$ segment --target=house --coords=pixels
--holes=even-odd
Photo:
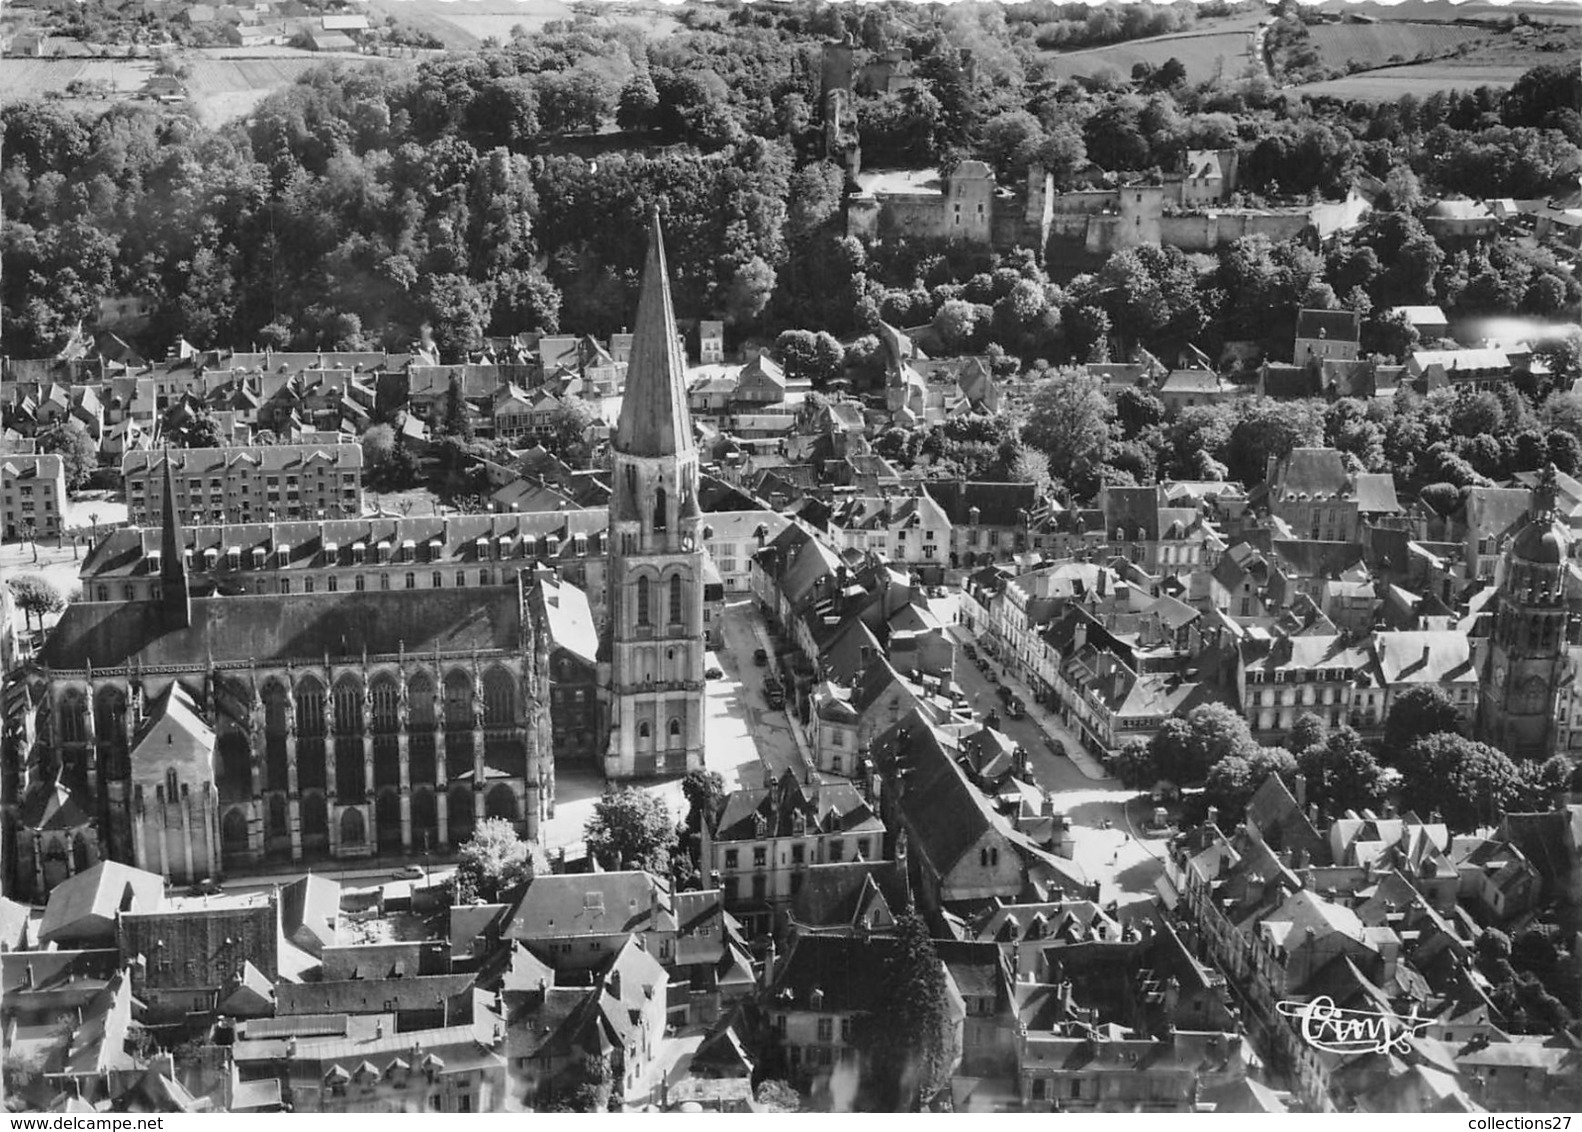
[[[1449,321],[1442,308],[1436,305],[1404,305],[1390,308],[1387,314],[1401,317],[1409,325],[1416,329],[1423,341],[1430,342],[1449,337]]]
[[[301,33],[309,50],[320,52],[356,52],[358,47],[355,41],[343,32],[320,29],[309,29]]]
[[[1496,391],[1511,380],[1514,370],[1510,355],[1504,350],[1488,348],[1442,350],[1434,349],[1413,351],[1406,360],[1404,379],[1412,382],[1420,392],[1427,393],[1442,389],[1470,388],[1475,391]]]
[[[671,887],[667,881],[639,869],[615,872],[536,877],[529,883],[502,933],[503,939],[523,942],[539,959],[557,971],[586,971],[600,968],[634,936],[641,936],[644,949],[663,965],[676,963],[678,926]]]
[[[157,525],[161,512],[167,461],[171,464],[179,513],[193,523],[248,523],[265,519],[313,519],[355,517],[362,513],[362,450],[360,444],[274,445],[130,452],[122,458],[122,468],[131,522]]]
[[[1221,404],[1243,394],[1237,386],[1222,380],[1214,371],[1203,369],[1178,369],[1172,371],[1160,385],[1157,395],[1170,415],[1176,415],[1183,409],[1200,405]]]
[[[753,935],[782,925],[789,905],[799,890],[805,870],[812,865],[853,860],[876,860],[885,857],[885,827],[860,790],[850,782],[804,783],[788,772],[776,780],[770,775],[763,788],[738,790],[729,795],[716,825],[704,831],[701,854],[704,872],[719,876],[727,907]]]
[[[1363,525],[1405,512],[1396,497],[1393,475],[1385,473],[1350,472],[1344,454],[1330,448],[1295,448],[1282,457],[1270,457],[1265,477],[1266,499],[1271,512],[1287,523],[1297,540],[1332,542],[1357,542],[1361,539]]]
[[[212,1009],[217,997],[245,963],[251,963],[266,980],[275,981],[280,977],[282,951],[288,947],[281,934],[279,899],[273,891],[176,901],[154,910],[123,912],[117,920],[117,942],[123,956],[140,956],[145,961],[133,965],[133,989],[152,1017],[167,1021]]]
[[[639,1105],[652,1094],[638,1090],[648,1079],[666,1031],[669,978],[664,968],[636,935],[626,937],[594,968],[591,987],[581,980],[564,983],[543,970],[512,973],[501,992],[509,1024],[505,1026],[503,1056],[510,1069],[511,1088],[517,1101],[540,1108],[576,1088],[585,1058],[607,1058],[615,1084],[628,1104]]]
[[[0,458],[0,526],[6,540],[59,537],[65,529],[68,499],[64,459],[58,455],[7,455]]]
[[[769,985],[764,1008],[771,1021],[774,1048],[785,1065],[790,1082],[818,1095],[830,1087],[830,1079],[841,1066],[853,1067],[857,1056],[856,1037],[860,1020],[882,1009],[888,963],[899,947],[892,939],[815,935],[798,936],[790,950],[767,977]],[[950,1062],[960,1055],[964,1012],[960,998],[947,981],[950,1037],[946,1044]]]
[[[724,361],[724,323],[718,320],[701,320],[698,327],[699,341],[699,364],[718,364]]]
[[[1500,219],[1485,202],[1466,199],[1444,199],[1430,206],[1424,215],[1423,224],[1436,239],[1478,238],[1493,234],[1500,227]]]
[[[720,575],[726,595],[734,595],[749,592],[751,587],[751,568],[753,556],[782,533],[791,522],[790,518],[777,512],[762,510],[712,511],[705,514],[700,534],[704,546]]]
[[[1337,359],[1349,361],[1357,358],[1360,348],[1361,315],[1354,311],[1303,308],[1298,314],[1293,355],[1294,365],[1305,366],[1311,362]]]
[[[1187,149],[1180,185],[1180,202],[1185,209],[1224,203],[1236,189],[1239,153],[1235,148],[1223,149]]]

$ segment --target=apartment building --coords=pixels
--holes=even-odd
[[[56,455],[9,455],[0,458],[0,526],[7,540],[28,537],[57,537],[64,529],[67,495],[63,457]]]
[[[354,517],[362,513],[362,449],[355,444],[251,446],[133,452],[123,457],[122,468],[130,520],[139,524],[158,524],[163,502],[165,461],[171,461],[179,514],[189,523],[238,523]]]

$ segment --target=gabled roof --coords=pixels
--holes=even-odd
[[[805,784],[788,771],[770,788],[736,790],[728,796],[714,836],[716,842],[790,836],[794,834],[798,817],[807,831],[831,834],[882,833],[885,828],[865,799],[852,783],[842,780]]]
[[[120,911],[158,911],[164,904],[164,879],[159,875],[113,861],[104,861],[65,880],[52,890],[39,931],[39,941],[46,944],[95,937],[113,938],[115,918]]]
[[[901,865],[891,861],[860,861],[809,866],[803,873],[801,887],[793,898],[790,914],[792,921],[804,929],[854,929],[860,926],[869,930],[883,930],[893,925],[894,919],[908,904],[907,888]]]

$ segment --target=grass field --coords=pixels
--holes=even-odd
[[[1292,88],[1305,94],[1326,95],[1345,99],[1371,101],[1394,101],[1407,94],[1423,97],[1442,90],[1465,90],[1483,86],[1505,88],[1510,86],[1533,64],[1463,64],[1458,60],[1441,60],[1379,69]]]
[[[1376,24],[1342,24],[1315,26],[1308,29],[1309,38],[1327,68],[1343,68],[1352,62],[1371,68],[1451,55],[1462,45],[1488,38],[1490,34],[1486,29],[1440,23],[1381,22]]]
[[[1129,80],[1134,65],[1142,61],[1158,68],[1173,56],[1185,66],[1189,82],[1197,83],[1220,77],[1228,79],[1241,75],[1254,61],[1251,52],[1251,32],[1242,30],[1210,30],[1202,32],[1189,32],[1070,52],[1045,55],[1055,77],[1061,80],[1095,74],[1108,69]]]

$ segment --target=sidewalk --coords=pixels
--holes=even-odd
[[[1064,746],[1068,758],[1086,778],[1096,781],[1114,781],[1100,764],[1078,743],[1058,717],[1036,701],[1032,692],[1006,668],[1002,666],[999,675],[1000,681],[1023,700],[1027,714],[1047,736],[1058,739]],[[951,634],[961,643],[976,643],[976,636],[958,624],[947,626]]]
[[[788,694],[784,712],[792,738],[801,758],[804,778],[807,771],[816,770],[817,764],[803,732],[803,727],[791,698]],[[755,639],[770,658],[776,657],[775,644],[756,602],[743,602]]]

